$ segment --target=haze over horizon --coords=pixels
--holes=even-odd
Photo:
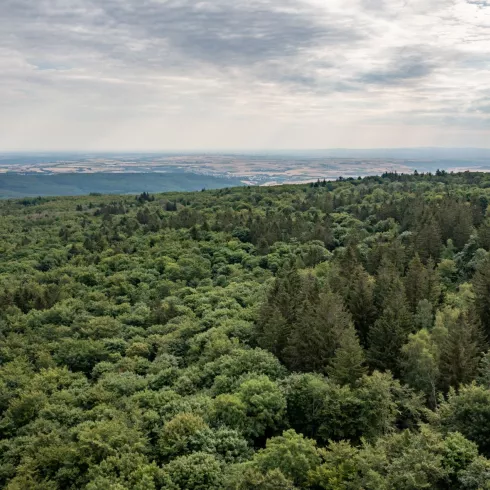
[[[231,151],[257,151],[325,149],[376,149],[422,147],[490,148],[490,0],[290,0],[214,1],[168,0],[40,0],[2,0],[0,14],[0,150],[81,151],[211,151],[221,147]]]

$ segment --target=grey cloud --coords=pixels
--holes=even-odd
[[[144,41],[145,47],[139,55],[149,55],[152,62],[159,60],[161,65],[178,56],[219,66],[237,66],[287,58],[309,49],[352,42],[362,36],[355,25],[344,25],[329,21],[321,11],[298,1],[281,2],[279,9],[274,1],[234,2],[227,0],[217,0],[213,2],[196,2],[192,0],[172,0],[161,2],[146,0],[137,1],[109,0],[102,2],[75,0],[63,4],[67,8],[59,8],[60,3],[51,1],[7,0],[4,10],[7,14],[3,22],[6,28],[13,22],[20,31],[10,33],[13,44],[24,43],[35,49],[42,46],[65,50],[69,49],[72,44],[82,48],[96,47],[117,59],[126,58],[137,60],[139,56],[127,48],[130,43]],[[55,26],[83,26],[86,30],[58,30]]]
[[[367,84],[384,85],[397,85],[405,83],[410,83],[428,77],[434,71],[437,66],[434,60],[427,53],[425,49],[419,51],[412,48],[395,54],[383,67],[372,70],[363,74],[359,77],[359,81]]]
[[[386,5],[384,0],[362,0],[362,4],[366,9],[371,10],[381,10],[386,8]]]
[[[0,43],[12,49],[21,49],[41,71],[44,66],[59,67],[68,66],[106,70],[112,68],[135,74],[156,71],[178,75],[198,76],[202,72],[213,76],[223,76],[227,72],[247,79],[280,84],[292,90],[326,92],[332,90],[333,84],[325,82],[319,74],[329,63],[310,55],[316,51],[329,54],[333,59],[339,49],[351,49],[368,36],[369,27],[354,18],[327,15],[325,9],[300,0],[254,0],[246,2],[225,0],[198,2],[191,0],[106,0],[99,2],[95,0],[4,0],[0,17]]]
[[[466,0],[467,2],[467,3],[475,5],[481,8],[488,7],[490,7],[490,1],[488,0]]]
[[[280,121],[300,119],[318,121],[376,121],[376,116],[390,122],[420,114],[420,121],[444,122],[443,115],[462,115],[474,120],[475,128],[486,116],[488,95],[483,90],[490,71],[485,26],[489,0],[195,0],[0,0],[0,107],[14,109],[9,115],[20,120],[34,108],[43,114],[55,107],[63,120],[81,112],[97,121],[101,113],[108,114],[107,120],[146,118],[149,112],[172,126],[173,118],[168,114],[177,114],[191,124],[196,114],[204,114],[203,119],[216,118],[217,124],[229,117],[245,121],[251,115],[258,121],[268,118]],[[5,111],[0,110],[0,124],[11,127]],[[454,1],[469,14],[461,21]],[[460,119],[451,119],[452,126]]]
[[[475,103],[474,109],[477,112],[484,114],[489,114],[490,116],[490,99],[480,100],[476,105]]]
[[[198,60],[226,65],[247,64],[293,55],[302,50],[323,45],[345,43],[358,37],[358,33],[333,24],[324,23],[318,12],[311,8],[301,7],[300,3],[294,3],[300,9],[294,12],[275,9],[273,2],[248,3],[232,2],[228,0],[204,5],[191,1],[168,2],[164,4],[149,2],[142,4],[131,4],[131,10],[116,8],[107,11],[116,22],[138,28],[144,35],[169,41],[170,47]]]

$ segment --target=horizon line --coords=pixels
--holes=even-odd
[[[490,147],[472,146],[397,146],[391,147],[387,146],[381,147],[352,147],[354,148],[342,147],[306,148],[255,148],[251,149],[237,148],[194,149],[30,149],[26,150],[22,149],[0,149],[0,154],[21,153],[139,153],[143,154],[166,153],[229,153],[282,152],[308,152],[331,151],[370,151],[403,150],[469,150],[490,151]]]

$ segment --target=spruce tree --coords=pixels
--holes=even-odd
[[[368,274],[360,265],[353,276],[351,283],[347,289],[345,296],[346,305],[351,315],[359,337],[361,344],[366,348],[368,344],[369,331],[374,323],[376,318],[376,310],[374,302],[375,279]]]
[[[291,331],[284,354],[285,361],[288,368],[294,371],[300,371],[307,372],[311,371],[324,372],[334,356],[336,350],[340,344],[340,339],[346,329],[352,327],[350,315],[344,308],[341,298],[332,292],[321,293],[316,303],[305,298],[298,321],[291,325]]]
[[[442,247],[442,239],[440,230],[436,221],[432,216],[422,223],[417,232],[415,240],[415,247],[421,259],[425,264],[430,257],[438,260]]]
[[[378,311],[382,311],[390,301],[393,296],[398,296],[403,298],[403,303],[406,303],[403,281],[398,270],[392,262],[385,258],[383,258],[377,273],[376,282],[376,286],[374,290],[374,300]]]
[[[477,380],[478,384],[490,390],[490,351],[488,351],[481,359],[480,361]]]
[[[478,243],[479,247],[483,248],[487,251],[490,251],[490,218],[486,218],[483,223],[482,223],[478,229]]]
[[[475,308],[480,317],[481,322],[486,335],[490,340],[490,257],[488,257],[478,266],[473,279],[473,287],[475,295]]]
[[[408,305],[411,310],[414,314],[420,301],[427,298],[428,294],[428,274],[426,269],[419,257],[417,253],[410,263],[407,272],[404,283]]]
[[[419,301],[417,307],[416,312],[414,316],[414,325],[417,330],[425,329],[429,330],[432,328],[434,317],[433,308],[430,302],[426,299]]]
[[[454,244],[457,249],[461,250],[469,239],[473,230],[473,219],[470,206],[466,203],[456,203],[453,216],[454,216],[450,228]]]
[[[368,362],[371,368],[383,371],[390,370],[394,375],[399,375],[400,369],[400,352],[413,328],[413,321],[412,316],[409,311],[402,290],[397,293],[392,295],[384,309],[381,316],[375,323],[369,334],[369,348],[367,354]]]
[[[294,267],[281,271],[260,310],[255,332],[259,346],[272,352],[283,362],[287,362],[290,354],[286,355],[286,350],[290,347],[291,337],[301,330],[300,325],[306,326],[310,324],[310,337],[305,337],[305,342],[317,332],[321,331],[321,328],[314,328],[314,324],[319,322],[318,314],[314,312],[319,300],[319,294],[317,280],[312,276],[301,277],[295,267]],[[313,345],[308,349],[312,349],[322,344],[322,338],[318,343],[315,339]]]
[[[361,346],[354,328],[347,328],[340,339],[339,346],[335,352],[335,355],[331,362],[331,364],[327,369],[329,377],[335,382],[341,385],[347,384],[352,385],[366,373],[364,350]]]
[[[438,346],[440,350],[440,364],[439,368],[441,375],[441,385],[446,391],[451,387],[457,387],[461,384],[468,384],[476,378],[481,357],[485,349],[485,343],[479,320],[474,314],[468,311],[459,311],[455,310],[452,315],[445,315],[444,325],[447,329],[447,333]]]
[[[437,306],[441,299],[441,294],[440,275],[433,258],[429,258],[427,262],[426,268],[427,274],[427,279],[426,292],[427,298],[433,306]]]

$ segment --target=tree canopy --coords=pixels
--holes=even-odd
[[[0,201],[0,487],[11,490],[240,489],[490,489],[490,174],[441,172],[411,175],[386,174],[375,177],[272,187],[241,187],[191,193],[143,194],[136,196],[45,197]]]

